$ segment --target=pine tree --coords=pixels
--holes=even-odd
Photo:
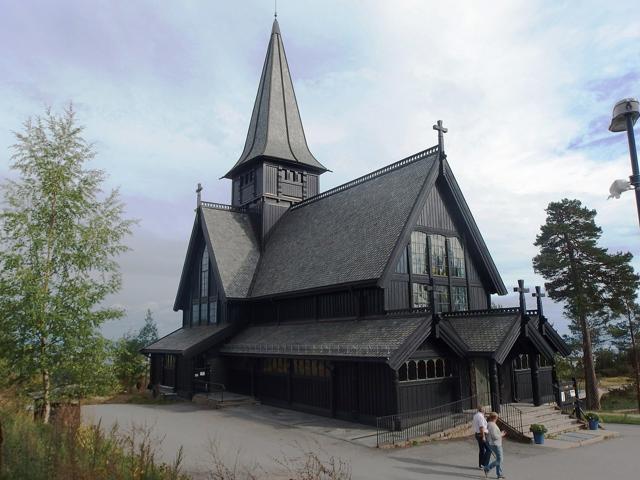
[[[37,380],[42,391],[42,419],[48,423],[52,395],[56,390],[56,379],[70,376],[76,378],[92,374],[91,362],[103,359],[92,350],[99,341],[98,328],[104,321],[121,317],[122,310],[102,305],[106,296],[120,290],[121,279],[115,258],[127,249],[122,240],[130,233],[132,221],[123,219],[124,209],[117,190],[103,195],[101,189],[105,176],[102,171],[87,168],[86,164],[94,157],[94,150],[82,137],[82,127],[76,125],[74,112],[70,106],[60,117],[47,110],[43,117],[27,120],[13,147],[12,166],[17,178],[2,184],[4,203],[0,218],[0,325],[2,331],[3,355],[11,364],[22,380]]]
[[[121,385],[125,390],[130,391],[133,385],[139,382],[147,375],[149,361],[144,355],[140,353],[141,349],[153,343],[158,340],[158,335],[157,326],[153,318],[151,310],[148,309],[145,316],[145,322],[143,326],[137,334],[128,333],[122,336],[115,344],[113,358],[114,369],[117,377]]]
[[[551,202],[546,210],[547,214],[546,223],[543,225],[534,245],[540,248],[540,252],[533,260],[534,270],[546,279],[545,286],[552,300],[565,302],[565,314],[572,320],[581,340],[587,399],[587,409],[600,409],[600,404],[593,354],[592,339],[592,330],[599,334],[609,316],[619,314],[624,307],[618,295],[620,286],[617,280],[621,268],[629,262],[630,255],[619,253],[612,255],[597,244],[602,232],[595,222],[596,211],[584,207],[579,200],[564,199],[558,202]]]

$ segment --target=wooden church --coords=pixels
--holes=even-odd
[[[142,350],[151,357],[151,381],[187,397],[216,385],[279,406],[368,423],[381,416],[421,410],[466,398],[499,408],[501,404],[517,401],[540,403],[553,400],[554,353],[568,354],[566,345],[544,316],[538,300],[538,310],[526,310],[523,287],[519,308],[492,309],[490,295],[508,293],[443,152],[442,127],[439,122],[439,144],[332,189],[320,192],[320,176],[328,170],[311,154],[306,141],[277,19],[271,35],[243,152],[225,177],[233,182],[230,206],[199,200],[174,307],[182,312],[182,327]]]

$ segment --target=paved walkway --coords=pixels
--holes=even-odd
[[[200,409],[188,402],[168,405],[126,405],[108,404],[83,407],[83,418],[87,421],[101,421],[106,428],[117,421],[122,429],[134,424],[150,426],[159,437],[164,437],[159,452],[165,461],[171,461],[179,447],[183,445],[185,454],[184,470],[198,479],[204,479],[211,466],[209,451],[210,439],[219,443],[219,452],[229,464],[237,463],[248,466],[261,465],[255,471],[273,472],[279,469],[278,459],[300,457],[301,451],[314,450],[326,459],[332,455],[351,464],[354,480],[376,479],[391,480],[428,480],[484,478],[483,474],[473,466],[477,458],[477,447],[473,438],[433,443],[410,448],[380,450],[366,446],[376,442],[371,428],[262,405],[219,410]],[[561,478],[587,480],[607,478],[636,479],[640,470],[640,426],[615,425],[620,437],[595,444],[567,450],[505,442],[505,473],[509,479]],[[279,478],[270,474],[262,478]]]

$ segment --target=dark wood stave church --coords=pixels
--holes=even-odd
[[[544,316],[539,301],[537,310],[526,310],[523,292],[519,308],[491,309],[490,295],[508,293],[449,165],[443,148],[441,124],[440,144],[321,194],[318,179],[327,170],[311,153],[306,142],[278,23],[274,22],[244,149],[226,177],[233,182],[230,206],[201,201],[199,191],[196,214],[174,307],[183,313],[182,327],[141,351],[151,356],[151,381],[189,397],[215,383],[231,391],[253,396],[262,402],[367,423],[386,415],[420,410],[471,397],[489,399],[495,411],[504,403],[527,401],[539,404],[554,399],[554,353],[567,354],[567,347]]]

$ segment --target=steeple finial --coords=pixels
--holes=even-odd
[[[274,0],[274,18],[277,19],[277,0]]]
[[[448,132],[447,128],[443,126],[443,124],[442,120],[438,120],[436,125],[433,125],[433,129],[438,131],[438,142],[440,153],[441,154],[445,153],[444,152],[444,136],[443,134]]]

